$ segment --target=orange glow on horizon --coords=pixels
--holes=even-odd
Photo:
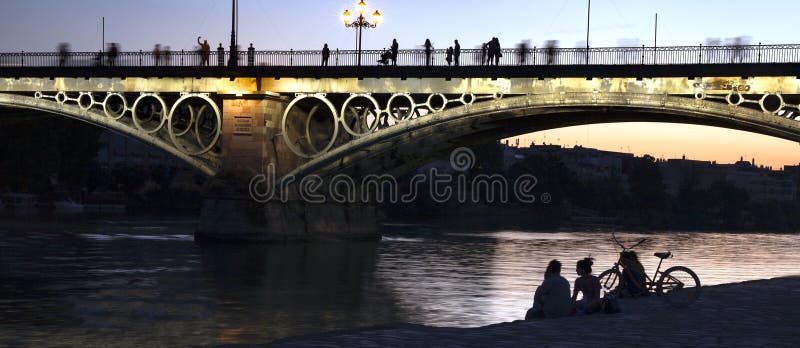
[[[561,145],[565,147],[572,147],[576,145],[610,151],[633,153],[638,156],[646,154],[665,159],[680,158],[685,155],[687,159],[714,161],[721,164],[737,162],[741,158],[747,161],[754,159],[757,166],[770,166],[774,169],[781,169],[785,165],[800,165],[800,144],[790,141],[768,136],[741,131],[715,127],[679,124],[631,122],[633,123],[615,123],[568,127],[532,133],[510,138],[508,143],[513,144],[519,139],[519,146],[526,147],[533,142],[538,145],[544,143]]]

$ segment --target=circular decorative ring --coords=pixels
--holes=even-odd
[[[725,97],[726,102],[730,105],[738,106],[742,104],[744,102],[744,98],[742,95],[738,90],[732,89],[730,93]],[[733,103],[731,100],[734,95],[738,98],[736,103]]]
[[[459,99],[460,102],[464,105],[471,105],[475,102],[476,98],[474,94],[472,93],[463,93]]]
[[[42,99],[43,95],[41,91],[36,91],[34,94],[34,98],[37,99]]]
[[[132,107],[132,116],[135,126],[139,129],[149,134],[154,133],[158,131],[162,128],[166,121],[166,113],[167,107],[165,102],[158,94],[152,93],[143,93],[136,99]],[[160,104],[161,108],[160,112],[162,116],[158,126],[151,129],[147,129],[143,126],[139,120],[137,113],[137,107],[140,102],[147,97],[151,97],[156,99]],[[151,114],[149,120],[153,115],[151,110]]]
[[[61,91],[59,91],[55,96],[55,101],[59,104],[64,104],[67,100],[68,98],[65,92]]]
[[[447,106],[448,102],[448,100],[445,96],[444,94],[439,93],[435,94],[430,94],[426,102],[425,106],[433,112],[439,112],[444,111]],[[439,97],[441,100],[441,107],[438,108],[434,107],[432,103],[435,97]]]
[[[204,112],[207,108],[207,105],[203,105],[200,109],[197,116],[194,120],[194,131],[195,139],[198,145],[202,148],[209,147],[209,149],[213,146],[216,141],[216,137],[208,144],[204,144],[200,134],[200,121]],[[221,129],[219,125],[216,129]],[[215,129],[215,131],[218,134],[219,131]],[[189,128],[191,130],[191,124]],[[184,134],[187,132],[183,132]]]
[[[173,105],[167,118],[168,127],[167,128],[170,138],[175,146],[185,153],[194,156],[202,155],[212,149],[219,139],[222,129],[221,130],[222,120],[220,110],[215,102],[209,97],[203,94],[185,94],[178,99]],[[177,108],[181,103],[190,98],[198,98],[204,100],[210,105],[216,116],[216,128],[213,140],[206,146],[201,146],[200,150],[193,152],[186,151],[186,147],[180,146],[175,131],[174,133],[173,116]]]
[[[122,94],[118,93],[108,93],[102,103],[104,112],[106,116],[115,120],[118,120],[123,117],[125,113],[128,109],[127,99]],[[113,97],[117,97],[121,99],[122,103],[122,110],[110,110],[109,100]]]
[[[785,107],[785,103],[780,93],[776,93],[766,92],[759,101],[759,104],[762,110],[766,113],[775,114],[779,111]],[[779,106],[776,110],[772,111],[767,110],[764,104],[766,99],[769,95],[774,95],[778,98],[780,103]]]
[[[187,110],[188,108],[189,114],[189,119],[187,125],[185,129],[174,134],[178,137],[180,137],[188,133],[192,128],[192,123],[193,125],[195,118],[194,114],[195,115],[193,107],[190,105],[186,105]],[[205,110],[207,107],[207,105],[203,105],[200,109],[198,115],[202,114]]]
[[[331,102],[326,97],[318,95],[299,95],[288,104],[284,112],[281,125],[281,133],[285,143],[289,149],[299,157],[308,158],[314,158],[330,150],[334,144],[338,134],[339,117],[335,108]],[[322,150],[312,154],[306,154],[294,144],[290,140],[286,127],[288,116],[293,107],[300,101],[307,98],[317,99],[324,103],[330,110],[334,118],[334,129],[333,134],[330,140]]]
[[[408,94],[395,94],[390,97],[387,103],[387,114],[396,122],[400,122],[412,118],[416,109],[416,105],[412,97]],[[399,119],[392,111],[392,102],[397,98],[405,98],[409,101],[410,107],[409,111],[404,115],[399,115]]]
[[[94,99],[91,92],[80,92],[80,93],[77,99],[77,103],[80,108],[80,109],[85,111],[90,109],[95,103]],[[88,104],[83,102],[87,97],[88,99]]]
[[[702,100],[706,99],[707,96],[705,91],[704,90],[700,90],[696,92],[695,93],[695,98],[698,100]]]
[[[379,104],[376,99],[369,94],[351,94],[345,101],[343,105],[340,113],[340,117],[344,130],[348,133],[353,136],[358,137],[368,134],[370,132],[374,131],[378,123],[378,119],[380,116],[381,112]],[[351,101],[357,98],[365,98],[371,102],[375,109],[376,114],[375,116],[376,118],[373,123],[373,127],[367,126],[367,132],[359,133],[354,131],[348,124],[345,116]],[[356,110],[354,108],[350,108],[350,112],[356,113]],[[362,116],[357,114],[356,115],[356,119],[360,122],[359,118]]]
[[[311,108],[306,118],[305,125],[305,136],[306,142],[311,149],[316,153],[320,153],[319,149],[315,146],[312,140],[311,133],[311,121],[313,117],[319,109],[319,105],[316,105]]]

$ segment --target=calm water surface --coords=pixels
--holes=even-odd
[[[391,226],[380,243],[268,246],[196,246],[192,240],[193,221],[176,220],[140,221],[117,220],[75,223],[27,223],[3,221],[0,225],[0,339],[0,346],[102,345],[107,346],[175,346],[266,342],[293,335],[402,322],[440,326],[473,327],[522,318],[549,260],[556,257],[565,263],[564,274],[572,281],[575,260],[590,255],[596,258],[595,274],[612,265],[617,252],[608,233],[539,233],[516,231],[446,231],[417,226]],[[696,233],[659,233],[645,236],[651,240],[639,249],[649,274],[658,262],[652,252],[671,250],[676,256],[665,265],[684,265],[695,269],[704,285],[717,284],[798,274],[800,239],[797,235]],[[620,237],[634,240],[646,235],[619,233]]]

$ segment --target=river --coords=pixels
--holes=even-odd
[[[617,251],[608,233],[562,232],[543,233],[508,230],[447,230],[430,226],[388,225],[382,241],[338,244],[195,246],[192,236],[193,220],[129,220],[125,219],[72,222],[39,221],[33,222],[3,221],[0,225],[0,341],[0,346],[154,346],[178,346],[247,343],[264,343],[288,336],[405,322],[438,326],[473,327],[522,318],[550,258],[564,262],[564,275],[572,282],[576,260],[588,256],[595,257],[595,275],[613,264]],[[671,250],[676,257],[665,261],[665,266],[682,265],[692,268],[706,285],[800,274],[800,238],[794,234],[664,233],[645,234],[617,233],[620,238],[631,241],[647,237],[649,241],[637,249],[650,275],[659,261],[652,252]]]

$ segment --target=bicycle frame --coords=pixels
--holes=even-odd
[[[694,302],[699,295],[701,285],[699,279],[694,271],[684,266],[678,266],[668,267],[665,271],[661,271],[661,267],[665,258],[672,258],[671,252],[654,254],[660,259],[652,278],[645,273],[645,290],[649,293],[655,293],[660,296],[666,295],[665,298],[670,304],[678,307],[686,306]],[[623,249],[619,254],[618,259],[611,268],[603,272],[599,275],[601,286],[607,291],[614,291],[614,289],[619,289],[622,284],[624,276],[620,270],[620,264],[623,252],[630,251],[648,239],[642,239],[629,247],[621,243],[612,231],[612,240]]]
[[[643,238],[631,246],[627,247],[618,240],[612,231],[612,237],[613,241],[623,249],[618,255],[618,259],[611,268],[622,274],[619,265],[621,258],[621,254],[626,251],[630,251],[641,244],[647,241],[647,238]],[[660,258],[658,265],[656,269],[652,278],[645,273],[647,290],[651,293],[656,286],[659,275],[661,273],[660,268],[664,260],[663,258]]]

